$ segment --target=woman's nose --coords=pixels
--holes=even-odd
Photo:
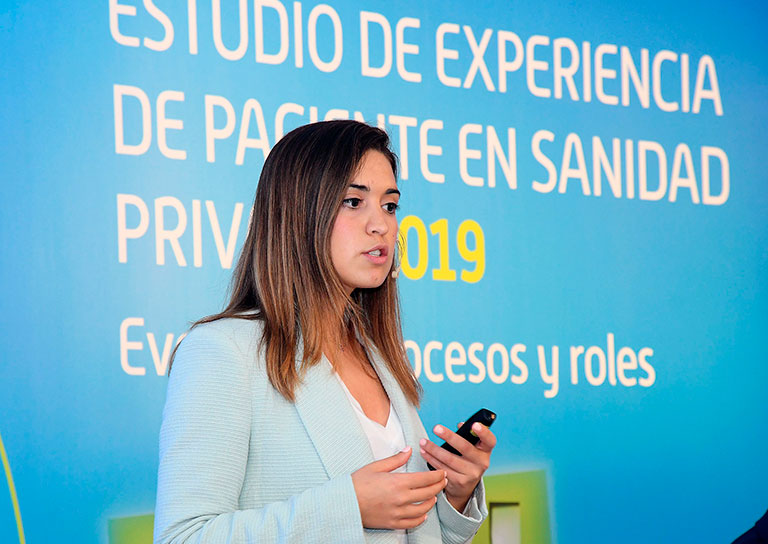
[[[384,235],[388,233],[389,229],[387,218],[387,212],[380,207],[377,207],[368,215],[366,229],[369,234],[373,234]]]

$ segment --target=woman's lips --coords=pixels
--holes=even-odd
[[[387,260],[388,260],[386,255],[374,256],[374,255],[367,254],[367,253],[363,255],[371,262],[378,265],[382,264],[386,264]]]
[[[375,264],[383,264],[387,263],[388,248],[382,245],[378,245],[370,249],[362,254],[371,262]],[[370,254],[373,252],[375,254]],[[377,255],[376,253],[380,253]]]

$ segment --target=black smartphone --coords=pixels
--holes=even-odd
[[[458,435],[465,439],[473,445],[476,445],[479,440],[479,438],[471,428],[474,423],[478,422],[488,427],[492,425],[496,418],[496,414],[488,409],[482,408],[465,421],[464,423],[457,432]],[[453,447],[447,443],[443,443],[441,447],[452,453],[461,456],[461,454]],[[431,471],[436,469],[429,464],[426,464]]]

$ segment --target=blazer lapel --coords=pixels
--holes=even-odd
[[[418,442],[421,437],[418,431],[420,424],[414,420],[418,417],[414,409],[404,395],[399,384],[376,349],[371,349],[371,359],[377,373],[399,419],[403,430],[406,444],[412,447],[413,452],[406,465],[406,472],[425,470],[417,467],[417,461],[421,458],[419,452],[420,447]]]
[[[350,473],[374,461],[368,440],[358,422],[356,414],[337,379],[328,360],[324,356],[318,363],[307,370],[303,383],[296,391],[295,407],[321,459],[330,478]],[[420,448],[419,441],[426,433],[415,409],[406,398],[389,368],[375,349],[370,349],[371,361],[401,423],[406,443],[413,451],[406,465],[406,472],[419,472],[427,470],[426,464],[419,452]],[[407,530],[409,543],[415,544],[439,541],[441,532],[436,508],[431,508],[426,521],[416,528]],[[366,530],[366,541],[387,542],[394,540],[393,533],[386,531]]]
[[[407,399],[403,393],[398,382],[376,350],[372,349],[372,361],[400,421],[405,438],[406,444],[412,447],[412,453],[406,464],[406,472],[422,472],[428,470],[426,463],[421,456],[419,440],[427,435],[415,408]],[[437,511],[434,507],[429,511],[427,520],[416,528],[408,530],[408,542],[414,544],[439,541],[441,532]]]
[[[319,362],[307,370],[303,383],[296,391],[295,407],[323,463],[330,478],[351,473],[365,465],[374,461],[368,440],[357,421],[357,417],[346,395],[334,374],[328,360],[323,356]]]

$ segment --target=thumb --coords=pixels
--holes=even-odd
[[[410,445],[405,448],[396,454],[374,462],[367,465],[376,472],[390,472],[405,464],[409,458],[412,452]]]

